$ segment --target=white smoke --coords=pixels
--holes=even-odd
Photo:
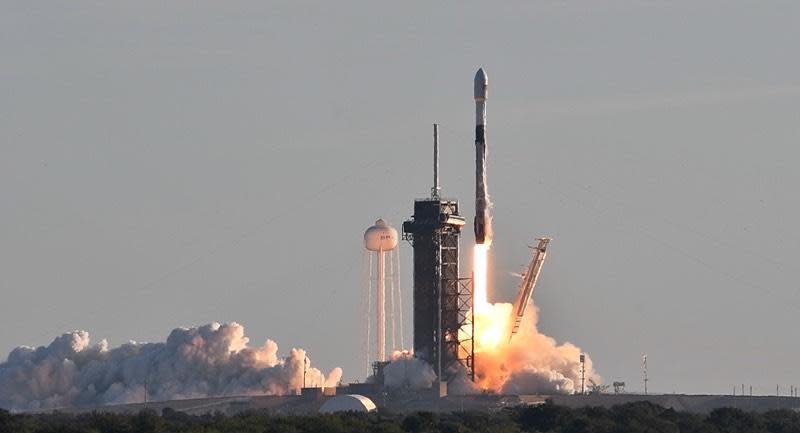
[[[384,367],[384,385],[389,388],[427,389],[431,387],[436,378],[436,374],[431,365],[421,359],[416,357],[409,351],[394,351],[391,362]]]
[[[226,324],[214,323],[198,327],[174,329],[164,343],[142,343],[130,342],[109,350],[106,340],[91,346],[88,331],[76,331],[59,336],[50,345],[34,348],[22,346],[14,349],[0,366],[0,407],[8,409],[42,409],[75,406],[143,402],[146,387],[148,400],[159,400],[228,395],[281,395],[291,393],[302,386],[305,368],[305,383],[309,386],[335,386],[343,373],[337,366],[327,375],[306,363],[306,351],[293,348],[286,357],[279,357],[277,344],[269,339],[260,347],[251,347],[241,325],[233,322]]]
[[[570,342],[560,344],[537,330],[538,309],[531,300],[517,333],[509,340],[509,334],[512,317],[512,305],[507,303],[488,304],[486,308],[475,313],[476,324],[475,382],[468,377],[464,368],[449,372],[448,393],[455,395],[469,395],[487,391],[510,395],[529,394],[568,394],[579,392],[581,388],[581,349]],[[430,388],[436,380],[436,375],[431,365],[407,351],[395,351],[390,362],[384,369],[384,384],[389,388],[424,389]],[[585,385],[587,390],[591,383],[602,383],[602,379],[594,370],[591,358],[585,354]]]
[[[512,373],[502,390],[503,394],[556,394],[571,393],[577,390],[575,379],[567,377],[563,373],[549,369],[540,369],[533,367],[524,367],[523,369]]]

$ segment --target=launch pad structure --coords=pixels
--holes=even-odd
[[[403,238],[411,243],[413,250],[413,293],[414,355],[433,366],[440,383],[446,382],[463,371],[470,380],[474,380],[474,332],[472,279],[460,277],[459,269],[460,234],[466,220],[459,214],[458,200],[439,198],[438,163],[438,125],[434,125],[434,184],[430,198],[415,200],[413,217],[403,223]]]

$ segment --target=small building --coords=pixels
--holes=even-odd
[[[300,394],[303,400],[310,401],[321,399],[321,398],[336,395],[336,387],[307,387],[305,388],[301,388],[301,392]]]

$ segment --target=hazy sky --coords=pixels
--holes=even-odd
[[[378,2],[64,2],[1,1],[0,10],[0,353],[17,345],[43,345],[65,330],[84,329],[112,343],[163,340],[172,328],[221,321],[240,321],[255,344],[272,337],[285,352],[292,346],[307,348],[315,364],[344,367],[346,380],[362,379],[359,306],[363,230],[381,216],[398,226],[412,213],[412,200],[430,193],[431,122],[440,122],[444,195],[459,198],[471,222],[474,165],[472,77],[479,65],[486,68],[491,83],[488,106],[489,186],[495,206],[494,299],[511,300],[534,236],[554,237],[536,296],[543,332],[583,347],[607,381],[626,380],[629,390],[641,390],[640,355],[648,352],[651,391],[730,392],[733,384],[752,384],[760,394],[799,384],[796,318],[800,315],[800,204],[797,199],[800,126],[800,3],[793,1],[647,1],[401,2],[387,6]],[[410,314],[411,249],[404,243],[401,251],[408,318]],[[461,242],[467,252],[473,237],[469,229]]]

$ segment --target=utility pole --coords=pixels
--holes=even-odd
[[[581,394],[585,396],[585,354],[581,353],[579,358],[581,366]]]
[[[648,393],[648,384],[649,378],[648,380],[647,363],[647,354],[643,354],[642,359],[643,382],[644,384],[644,394],[647,395]]]

